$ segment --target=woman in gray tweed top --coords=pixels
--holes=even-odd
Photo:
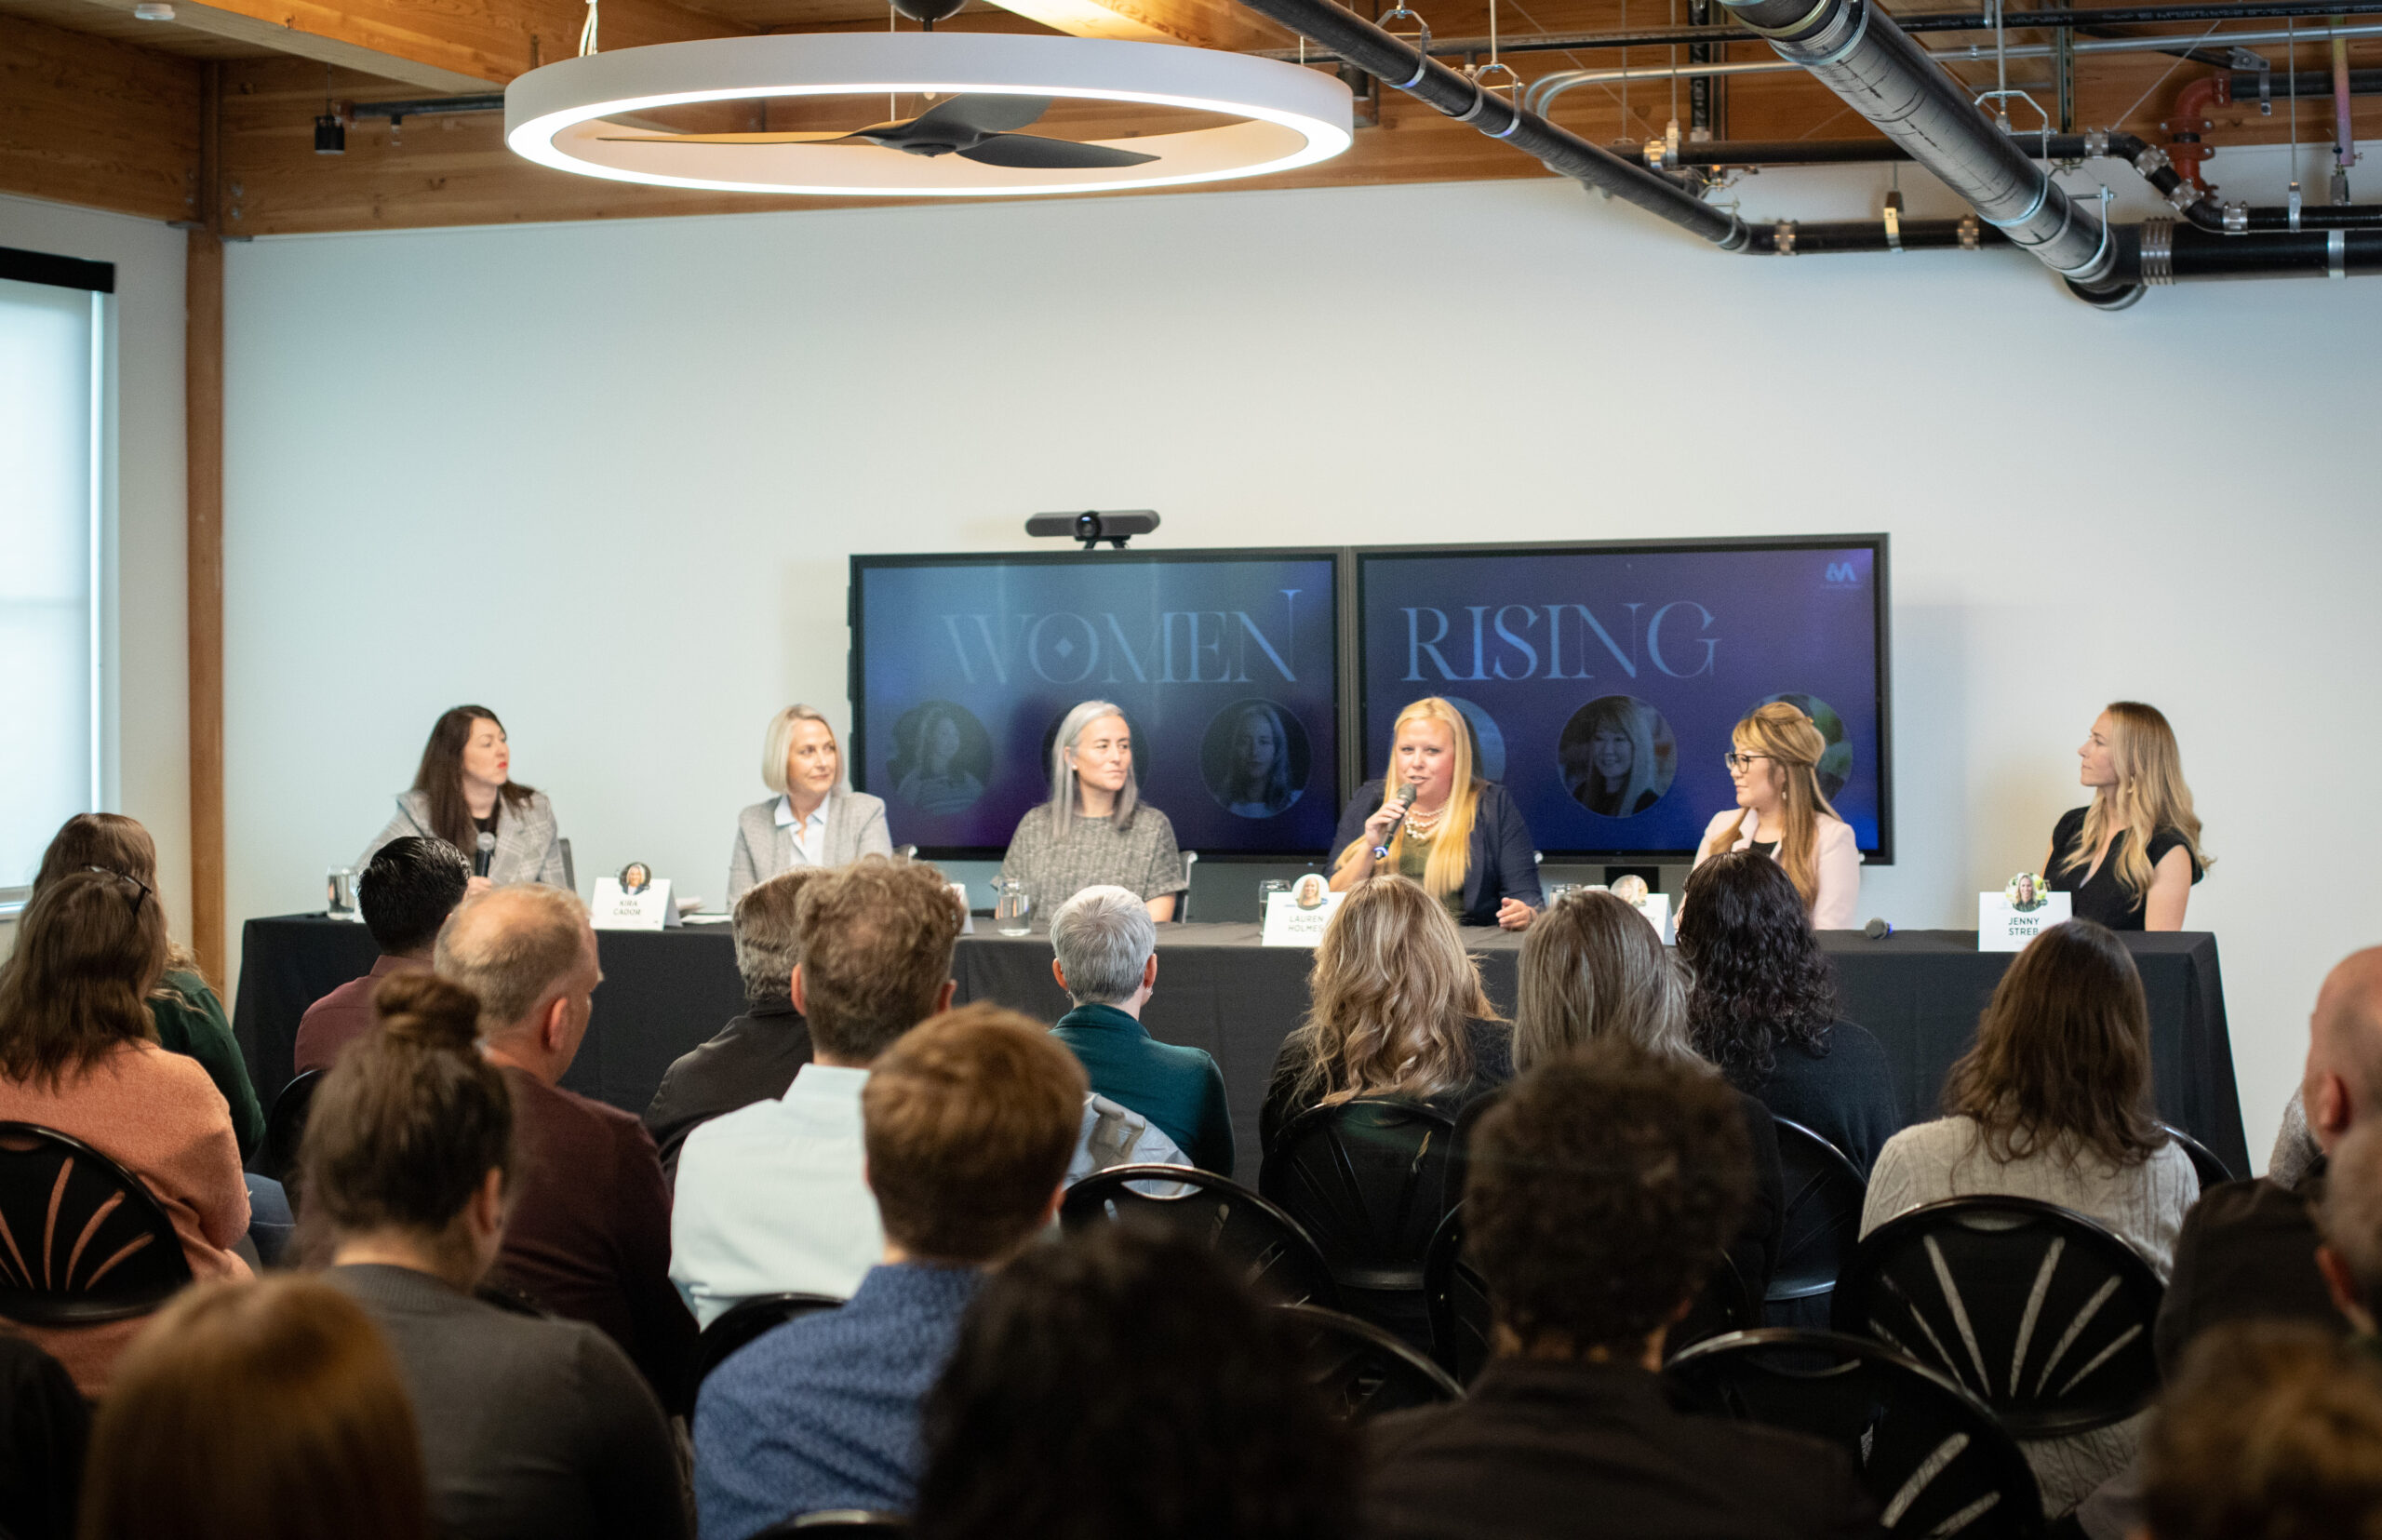
[[[1154,920],[1170,920],[1188,882],[1171,826],[1164,812],[1138,801],[1130,726],[1120,708],[1104,701],[1087,701],[1075,706],[1062,721],[1052,749],[1052,799],[1024,813],[1005,856],[1000,876],[1023,880],[1035,910],[1049,914],[1084,888],[1107,884],[1126,888],[1144,899]]]

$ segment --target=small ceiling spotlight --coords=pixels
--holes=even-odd
[[[144,0],[133,7],[133,14],[136,19],[146,21],[172,21],[177,18],[174,5],[159,0]]]

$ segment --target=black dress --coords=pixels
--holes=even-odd
[[[2117,931],[2144,931],[2147,892],[2129,892],[2118,876],[2119,861],[2131,834],[2121,831],[2115,837],[2097,868],[2087,880],[2082,866],[2063,866],[2066,854],[2081,832],[2088,809],[2078,808],[2062,816],[2053,835],[2053,869],[2044,873],[2050,891],[2071,893],[2071,917],[2091,920]],[[2171,850],[2188,847],[2179,830],[2161,827],[2150,840],[2148,854],[2153,868]],[[2191,856],[2191,882],[2196,885],[2205,873],[2201,862]]]

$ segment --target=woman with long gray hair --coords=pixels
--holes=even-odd
[[[1155,921],[1171,920],[1188,880],[1171,824],[1163,812],[1139,801],[1131,728],[1120,707],[1105,701],[1081,702],[1064,716],[1052,743],[1050,772],[1052,798],[1024,814],[1002,863],[1001,878],[1022,880],[1035,910],[1049,913],[1085,888],[1105,884],[1125,888],[1143,899]]]

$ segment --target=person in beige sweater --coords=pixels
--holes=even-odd
[[[232,1251],[249,1225],[248,1199],[228,1105],[202,1066],[156,1044],[145,998],[163,972],[168,949],[164,917],[154,891],[131,877],[88,868],[43,886],[20,919],[14,951],[0,971],[0,1120],[31,1123],[72,1136],[105,1154],[140,1179],[170,1217],[194,1278],[247,1277],[248,1265]],[[144,1321],[140,1318],[75,1328],[26,1327],[27,1334],[61,1360],[86,1397],[104,1393],[114,1360]]]

